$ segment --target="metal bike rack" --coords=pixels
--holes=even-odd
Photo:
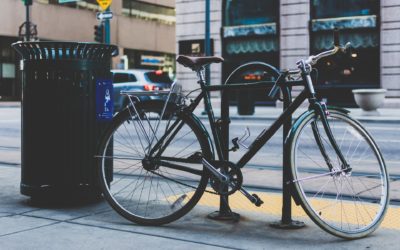
[[[292,125],[292,116],[283,124],[283,153],[282,166],[283,170],[282,193],[282,199],[283,203],[282,208],[281,220],[271,223],[271,227],[283,229],[298,229],[305,226],[304,222],[292,220],[292,215],[291,208],[292,200],[291,187],[286,184],[290,179],[290,170],[285,158],[286,152],[285,143],[285,139],[288,135]],[[221,114],[220,125],[221,129],[220,131],[222,140],[221,141],[224,159],[227,161],[229,160],[229,126],[230,122],[229,107],[229,91],[224,89],[221,93]],[[219,211],[216,211],[208,215],[209,218],[217,220],[227,220],[236,221],[240,218],[239,214],[231,211],[229,204],[228,196],[224,195],[220,195],[220,204]],[[283,104],[283,111],[292,103],[291,87],[282,88]],[[266,81],[264,85],[268,86]],[[274,82],[271,82],[271,87]],[[261,87],[257,87],[258,90]]]
[[[282,209],[281,220],[271,223],[270,226],[275,228],[282,229],[297,229],[301,228],[305,226],[304,222],[292,220],[292,214],[291,210],[292,200],[291,187],[287,184],[290,180],[290,171],[289,166],[285,157],[287,148],[285,146],[285,141],[290,131],[292,124],[292,116],[290,116],[283,126],[283,143],[282,141],[283,149],[282,166],[283,170],[282,191]],[[292,103],[291,88],[289,87],[281,88],[283,96],[283,111]]]
[[[229,98],[228,100],[229,95],[227,90],[223,90],[225,91],[221,91],[221,118],[220,129],[222,152],[224,158],[227,162],[229,159],[229,125],[230,121],[229,110]],[[233,221],[238,221],[240,218],[240,214],[231,211],[229,204],[228,195],[220,195],[220,205],[219,210],[212,213],[207,216],[208,218],[216,220]],[[226,169],[223,170],[226,171]]]

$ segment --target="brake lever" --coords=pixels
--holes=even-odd
[[[343,53],[346,53],[348,49],[351,49],[352,48],[351,43],[352,42],[347,42],[344,46],[340,48]]]

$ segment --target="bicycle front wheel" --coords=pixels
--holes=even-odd
[[[159,119],[164,107],[164,101],[147,101],[127,108],[115,117],[110,127],[103,138],[97,154],[100,184],[104,195],[109,204],[121,215],[131,221],[145,225],[160,225],[176,220],[188,212],[198,202],[206,187],[208,180],[208,175],[201,162],[202,157],[210,157],[210,150],[207,139],[191,115],[180,112],[174,104],[170,104],[166,107],[164,119]],[[164,137],[166,131],[170,131],[168,136]]]
[[[294,133],[290,146],[290,163],[294,186],[297,191],[297,196],[304,210],[314,222],[327,232],[343,238],[352,239],[364,237],[377,229],[384,217],[388,204],[389,187],[388,176],[382,155],[377,145],[362,125],[347,115],[331,109],[328,121],[335,139],[351,170],[347,172],[342,171],[342,164],[328,139],[320,119],[315,113],[311,113],[301,121]]]

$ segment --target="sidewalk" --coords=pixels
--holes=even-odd
[[[0,102],[0,108],[20,108],[21,106],[21,102],[14,102],[6,101],[8,102],[4,101],[5,102],[1,101]]]
[[[19,189],[21,172],[20,165],[19,138],[8,141],[2,139],[2,144],[12,147],[0,151],[0,249],[142,249],[286,249],[396,249],[400,227],[400,207],[392,205],[382,226],[369,237],[355,241],[346,241],[327,234],[309,220],[300,207],[293,206],[293,219],[306,222],[306,227],[299,230],[282,230],[271,228],[268,224],[280,220],[282,203],[280,191],[264,191],[247,189],[260,195],[265,203],[259,208],[255,207],[240,194],[232,195],[229,200],[232,210],[241,214],[241,219],[238,223],[215,221],[206,218],[208,214],[219,209],[219,196],[205,194],[195,209],[178,221],[161,227],[145,227],[134,224],[122,218],[103,201],[87,204],[64,205],[58,204],[35,204],[27,197],[20,194]],[[282,175],[278,174],[272,175],[271,171],[249,168],[243,171],[247,178],[254,180],[254,184],[261,185],[267,183],[278,190],[281,186]],[[15,121],[18,111],[19,103],[0,103],[0,113],[7,115],[6,108],[16,116],[9,117],[11,124],[19,124]],[[255,112],[263,112],[263,116],[243,117],[247,119],[273,119],[278,112],[279,108],[257,108]],[[400,191],[400,186],[392,185],[393,193]],[[236,107],[231,107],[231,114],[236,114]],[[233,115],[234,119],[243,119],[242,116]],[[264,158],[264,164],[269,160]]]
[[[218,203],[210,204],[210,196],[207,204],[201,201],[195,209],[180,220],[164,226],[156,227],[145,227],[134,224],[120,217],[103,200],[96,203],[70,206],[49,204],[35,205],[26,197],[19,194],[19,184],[20,168],[0,166],[0,245],[2,249],[370,249],[397,249],[397,239],[400,231],[389,227],[383,226],[370,236],[361,240],[347,241],[329,235],[316,226],[306,216],[297,216],[293,218],[306,222],[306,227],[298,230],[282,230],[271,228],[269,224],[280,219],[280,211],[271,212],[271,206],[280,208],[280,204],[271,204],[277,200],[271,198],[259,209],[244,202],[232,210],[241,214],[241,220],[237,222],[225,222],[206,219],[208,214],[218,209]],[[400,220],[394,223],[400,224]],[[278,194],[268,194],[272,196]]]

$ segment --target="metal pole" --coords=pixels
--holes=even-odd
[[[230,121],[229,114],[229,94],[228,90],[223,90],[221,93],[221,123],[219,124],[221,139],[222,153],[225,161],[229,161],[229,125]],[[226,195],[220,195],[220,204],[219,211],[216,211],[208,215],[209,218],[216,220],[238,221],[240,218],[240,214],[234,212],[230,210],[228,196]],[[225,169],[225,173],[227,169],[225,166],[220,167]]]
[[[205,54],[206,56],[210,56],[211,55],[210,36],[210,0],[206,0],[205,5]],[[206,80],[210,80],[208,79],[206,78]],[[208,72],[209,74],[209,69]]]
[[[229,104],[228,95],[227,91],[221,91],[221,122],[219,125],[219,134],[221,137],[221,144],[223,152],[222,153],[225,161],[228,161],[229,157]],[[239,221],[240,215],[231,211],[227,195],[220,195],[220,204],[219,211],[216,211],[208,215],[208,218],[216,220],[228,220]],[[211,56],[211,49],[210,26],[210,0],[205,0],[205,56]],[[205,75],[207,84],[210,84],[210,68],[211,67],[207,66]],[[226,172],[228,171],[224,165],[220,168]]]
[[[205,33],[204,48],[204,52],[205,56],[209,56],[211,55],[211,51],[210,32],[210,0],[205,0]],[[206,84],[210,84],[210,67],[208,66],[206,66],[205,71],[205,78]],[[202,110],[202,115],[206,115],[207,113],[206,109],[204,108],[203,112]],[[204,106],[205,108],[205,103]]]
[[[292,124],[292,116],[290,116],[284,124],[283,127],[283,162],[283,185],[282,189],[283,195],[282,218],[281,220],[283,224],[289,224],[292,222],[291,213],[291,193],[289,185],[285,184],[290,180],[289,170],[290,171],[288,163],[287,154],[286,149],[284,144],[287,137],[290,131]],[[291,103],[291,99],[290,90],[285,90],[283,108],[285,111]]]
[[[104,40],[105,44],[110,44],[110,21],[111,20],[107,19],[105,21],[105,38]],[[106,10],[106,12],[109,12],[110,11],[110,7],[109,6]]]
[[[270,224],[271,227],[282,229],[299,229],[305,226],[304,222],[292,220],[292,210],[291,212],[292,198],[291,187],[287,183],[290,179],[290,170],[288,162],[288,154],[285,142],[288,135],[292,126],[292,117],[291,115],[283,125],[283,143],[282,141],[283,149],[283,154],[282,169],[283,173],[282,194],[282,209],[281,220]],[[288,87],[282,88],[283,98],[283,110],[286,110],[292,102],[291,89]]]
[[[25,24],[26,34],[25,33],[26,37],[26,41],[30,41],[30,35],[31,37],[30,30],[30,21],[29,6],[30,6],[28,2],[25,2],[26,10],[26,20]]]

